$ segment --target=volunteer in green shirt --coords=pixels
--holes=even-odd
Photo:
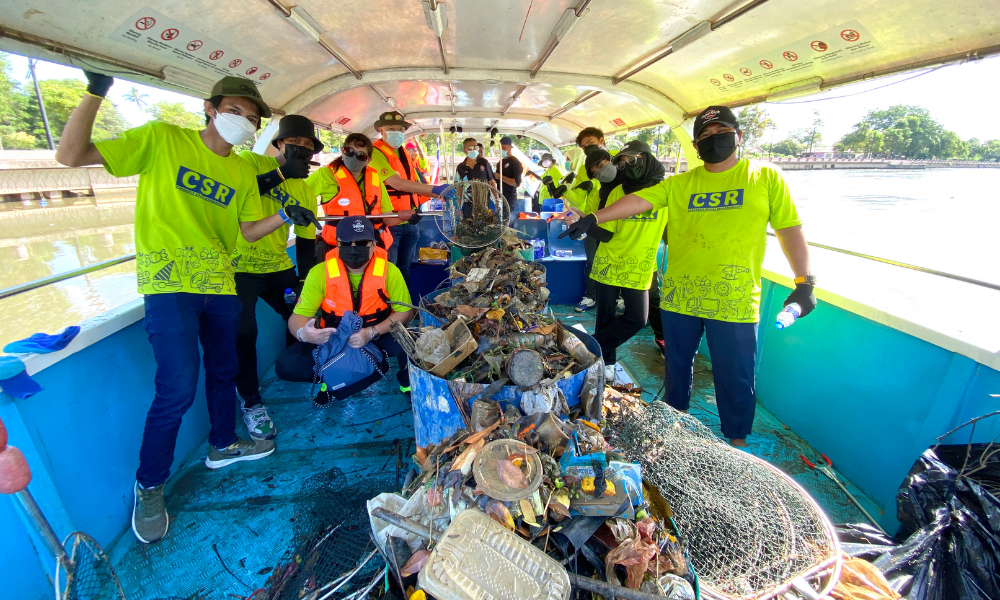
[[[693,132],[698,152],[705,165],[669,178],[657,185],[624,197],[604,209],[581,217],[566,233],[577,237],[596,223],[606,223],[654,210],[667,210],[670,257],[662,288],[660,305],[666,342],[665,375],[666,401],[673,407],[686,411],[689,407],[694,359],[703,332],[707,334],[723,435],[735,446],[746,447],[755,411],[754,379],[761,285],[760,280],[769,222],[774,229],[796,279],[796,286],[783,305],[797,304],[803,317],[817,306],[814,292],[815,278],[810,272],[808,247],[793,200],[777,166],[738,157],[735,151],[742,136],[736,116],[725,106],[710,106],[695,119]]]
[[[257,335],[256,307],[260,298],[286,321],[292,313],[284,294],[298,290],[300,279],[286,249],[291,226],[284,223],[278,230],[251,244],[239,235],[232,261],[235,271],[236,294],[243,305],[236,345],[239,370],[237,378],[237,396],[250,437],[256,440],[275,438],[277,431],[260,396],[256,347]],[[280,119],[278,130],[272,144],[279,152],[277,158],[254,153],[248,150],[240,152],[239,156],[251,164],[255,172],[263,215],[269,216],[290,205],[303,206],[315,211],[317,193],[308,185],[309,162],[314,154],[322,151],[323,145],[316,136],[314,124],[302,115],[286,115]],[[303,278],[314,263],[313,254],[316,227],[310,223],[305,227],[295,226],[296,248],[300,248],[300,240],[307,240],[305,250],[296,254]],[[289,334],[286,345],[293,344],[294,340]]]
[[[103,165],[114,176],[139,175],[134,232],[138,289],[144,296],[144,323],[157,365],[155,380],[156,392],[146,418],[136,477],[132,527],[138,539],[145,544],[164,537],[170,520],[164,507],[163,488],[173,460],[176,437],[183,416],[195,399],[200,365],[199,340],[204,353],[205,387],[211,427],[206,467],[216,469],[238,461],[259,459],[271,454],[276,446],[271,440],[249,441],[238,438],[235,431],[236,338],[242,306],[236,296],[231,258],[240,234],[250,243],[261,239],[290,221],[303,226],[316,217],[306,208],[291,206],[263,219],[253,167],[232,152],[232,148],[251,139],[262,119],[271,113],[251,80],[227,76],[217,83],[205,105],[206,128],[198,132],[155,121],[123,133],[119,138],[95,143],[91,141],[94,119],[114,78],[86,71],[88,90],[66,124],[55,157],[66,166]]]
[[[558,165],[551,153],[544,153],[541,158],[540,163],[545,170],[541,178],[542,184],[539,190],[539,207],[543,204],[544,200],[550,198],[561,198],[566,191],[566,186],[560,183],[564,177],[565,173],[561,166]]]
[[[375,231],[371,221],[362,216],[351,216],[340,221],[336,228],[337,249],[331,252],[325,263],[318,264],[308,273],[300,296],[288,323],[289,332],[299,341],[285,350],[276,360],[275,373],[279,378],[290,381],[313,382],[315,362],[312,350],[329,340],[345,311],[352,310],[362,318],[363,328],[348,338],[348,345],[360,349],[370,342],[397,361],[397,379],[401,392],[409,393],[408,359],[402,348],[390,333],[391,321],[406,323],[413,317],[413,311],[403,306],[386,304],[385,300],[411,304],[410,295],[400,270],[388,261],[385,250],[375,246]],[[320,406],[326,405],[333,396],[341,399],[366,388],[380,377],[374,376],[333,391],[322,388],[313,402]],[[389,370],[386,363],[382,372]]]
[[[641,214],[592,226],[587,232],[587,239],[596,238],[601,242],[597,250],[590,278],[595,281],[597,313],[594,338],[600,344],[606,368],[606,381],[614,381],[615,366],[617,362],[616,349],[630,339],[647,324],[649,308],[648,290],[651,284],[656,252],[667,220],[667,211],[663,209],[651,209]],[[622,182],[608,196],[607,205],[613,205],[618,199],[661,182],[666,174],[663,166],[653,155],[648,145],[638,139],[627,143],[614,160],[613,168],[622,173]],[[601,176],[600,170],[608,166],[602,161],[594,166],[595,176]],[[624,313],[617,317],[617,303],[619,298],[623,299]],[[590,154],[593,156],[608,155],[600,150]]]

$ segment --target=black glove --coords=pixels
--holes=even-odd
[[[576,177],[576,173],[572,172],[570,172],[562,179],[562,183],[564,183],[568,185],[573,183],[574,182]]]
[[[414,213],[407,222],[407,223],[412,225],[416,225],[420,222],[423,217],[420,213],[414,211]]]
[[[554,182],[551,176],[545,175],[541,180],[541,182],[545,185],[550,185]]]
[[[261,196],[265,195],[273,189],[282,183],[283,180],[277,169],[271,171],[257,176],[258,191]]]
[[[582,217],[575,223],[569,226],[566,231],[562,232],[558,237],[558,240],[569,236],[574,240],[579,240],[593,226],[597,225],[597,217],[592,213],[588,213]]]
[[[592,192],[593,188],[593,180],[587,180],[577,185],[575,189],[583,190],[588,194]]]
[[[799,283],[782,304],[786,307],[792,303],[796,303],[800,306],[801,310],[800,318],[805,316],[812,312],[817,305],[817,301],[814,292],[814,286],[806,283]]]
[[[595,223],[594,225],[590,227],[586,233],[589,238],[593,238],[599,242],[604,243],[608,242],[614,237],[614,233],[601,227]]]
[[[99,97],[104,98],[108,92],[114,81],[113,77],[99,73],[83,71],[88,81],[88,85],[86,89],[88,93]]]
[[[309,163],[308,159],[294,159],[290,160],[286,160],[285,164],[278,169],[283,177],[286,179],[294,178],[301,179],[306,179],[309,175]]]
[[[281,209],[283,213],[292,224],[298,226],[306,226],[312,223],[316,228],[320,228],[321,225],[316,218],[314,213],[310,210],[298,205],[290,204]]]

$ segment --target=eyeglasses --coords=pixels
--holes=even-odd
[[[373,243],[370,241],[363,240],[361,241],[338,241],[339,246],[368,247]]]
[[[629,166],[633,165],[642,160],[639,155],[618,155],[616,158],[615,163],[618,170],[622,170]]]
[[[364,162],[368,160],[369,156],[366,152],[360,151],[356,151],[353,149],[346,146],[343,150],[343,154],[349,157],[356,158],[361,161]]]

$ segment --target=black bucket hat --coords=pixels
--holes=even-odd
[[[301,115],[285,115],[279,122],[279,126],[278,131],[271,143],[276,149],[278,146],[278,141],[291,137],[300,137],[307,138],[313,141],[314,145],[314,153],[320,153],[324,149],[324,145],[318,138],[315,133],[315,127],[311,120]]]

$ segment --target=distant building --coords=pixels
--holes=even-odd
[[[823,147],[815,147],[810,151],[804,151],[798,156],[802,158],[831,159],[856,158],[861,154],[860,153],[851,151],[836,151],[833,147],[825,146]]]

